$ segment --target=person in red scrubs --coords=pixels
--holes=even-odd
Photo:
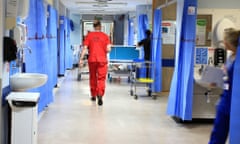
[[[88,33],[85,39],[83,44],[84,44],[83,50],[82,50],[79,63],[80,67],[82,67],[84,62],[83,60],[84,56],[88,50],[88,57],[89,77],[91,96],[91,100],[95,102],[97,97],[98,101],[98,105],[102,106],[103,102],[102,97],[104,96],[105,92],[107,71],[108,67],[108,64],[107,53],[111,51],[111,45],[110,40],[108,35],[102,32],[101,31],[101,23],[99,20],[95,20],[93,24],[94,30],[94,31]]]

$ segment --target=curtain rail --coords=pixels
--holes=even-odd
[[[168,6],[175,3],[176,2],[178,1],[176,0],[172,0],[174,1],[167,2],[167,0],[166,0],[165,4],[163,4],[156,8],[159,9],[160,9]]]

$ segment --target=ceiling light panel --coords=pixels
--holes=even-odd
[[[77,1],[74,3],[79,4],[85,4],[89,5],[94,4],[103,4],[116,5],[126,5],[129,3],[125,2],[109,2],[103,1],[99,2],[95,1],[97,2],[82,1]]]
[[[139,5],[151,4],[151,1],[153,0],[60,0],[70,11],[76,13],[80,13],[84,14],[90,12],[88,13],[92,13],[94,12],[93,10],[103,9],[105,10],[101,13],[112,14],[116,14],[113,12],[109,12],[110,10],[114,11],[118,11],[116,12],[119,13],[123,14],[131,11],[135,11],[136,10],[136,6]],[[95,11],[96,15],[98,12]]]

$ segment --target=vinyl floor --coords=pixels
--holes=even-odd
[[[146,89],[143,87],[139,87],[139,98],[136,100],[129,94],[130,86],[124,79],[121,82],[117,81],[107,82],[106,93],[104,97],[104,102],[103,106],[99,106],[94,102],[90,101],[88,75],[82,75],[81,81],[77,81],[77,69],[68,71],[59,84],[58,88],[54,92],[54,102],[49,105],[40,115],[38,126],[38,144],[207,144],[212,127],[212,123],[198,123],[181,123],[177,122],[171,117],[166,114],[166,110],[168,98],[168,93],[161,93],[157,95],[157,99],[155,100],[145,94]]]

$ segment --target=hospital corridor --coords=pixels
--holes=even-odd
[[[104,101],[103,106],[99,106],[90,100],[90,96],[88,82],[88,75],[83,75],[81,81],[77,81],[77,70],[75,69],[67,72],[65,77],[60,82],[59,86],[55,91],[54,103],[50,104],[44,111],[38,123],[38,144],[119,144],[189,144],[205,144],[208,142],[210,133],[212,127],[212,123],[207,122],[203,123],[196,122],[190,123],[178,123],[170,117],[166,115],[166,109],[168,93],[162,93],[158,95],[156,101],[150,97],[145,95],[145,89],[140,91],[138,100],[136,100],[129,94],[130,87],[126,80],[119,81],[107,82],[106,93],[104,97]]]
[[[240,99],[239,95],[240,75],[240,0],[186,0],[0,0],[0,133],[0,144],[240,144]]]

